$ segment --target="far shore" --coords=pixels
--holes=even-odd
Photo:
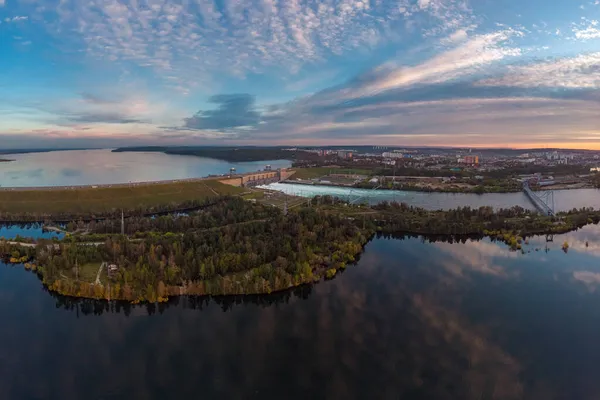
[[[478,193],[472,188],[457,187],[449,188],[444,188],[439,186],[433,185],[426,187],[418,187],[414,186],[393,188],[383,187],[360,187],[353,184],[348,184],[332,182],[324,182],[302,179],[290,179],[279,182],[285,184],[293,184],[310,186],[333,187],[338,187],[351,189],[378,190],[408,192],[433,193],[464,194],[496,194],[519,193],[522,189],[498,191],[494,191]],[[538,189],[534,189],[534,191],[551,191],[583,189],[594,189],[593,185],[578,183],[580,184],[558,184],[542,187]]]

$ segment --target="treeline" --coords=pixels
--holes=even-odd
[[[452,193],[472,193],[476,194],[493,193],[505,193],[518,192],[522,190],[522,184],[516,180],[510,179],[491,179],[477,180],[473,178],[464,178],[431,187],[426,183],[415,183],[390,179],[386,179],[374,183],[367,181],[357,183],[353,186],[357,188],[392,190],[427,192]],[[471,185],[470,187],[460,186],[456,184],[467,184]]]
[[[116,220],[121,218],[121,213],[123,210],[125,218],[140,217],[157,216],[175,213],[183,213],[209,207],[220,202],[227,201],[228,197],[222,197],[218,198],[209,198],[176,202],[157,204],[151,207],[139,207],[121,210],[114,209],[110,211],[94,213],[93,214],[81,212],[34,212],[22,213],[0,212],[0,222],[9,224],[13,223],[22,224],[49,223],[56,223],[83,222],[107,220]]]
[[[528,235],[558,233],[564,233],[584,226],[588,224],[600,222],[600,211],[592,208],[575,209],[560,213],[555,217],[544,216],[534,211],[528,210],[518,206],[502,209],[495,209],[489,205],[477,208],[463,207],[447,210],[429,210],[402,203],[385,201],[375,205],[350,205],[345,201],[329,196],[317,196],[311,200],[314,206],[329,206],[330,211],[337,214],[344,214],[353,219],[357,225],[382,232],[394,234],[449,235],[482,235],[486,231],[507,231],[522,235]]]
[[[384,202],[371,207],[379,213],[364,216],[376,224],[379,231],[391,233],[401,232],[437,235],[441,234],[454,235],[479,235],[487,231],[507,231],[525,235],[557,233],[562,233],[579,228],[587,224],[600,222],[600,212],[590,208],[575,209],[565,213],[561,213],[556,217],[545,216],[518,206],[496,210],[492,207],[486,206],[478,208],[464,207],[448,210],[428,210],[394,202]]]

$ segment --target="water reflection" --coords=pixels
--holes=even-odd
[[[448,243],[409,238],[403,240],[379,238],[371,242],[358,263],[333,280],[270,296],[227,298],[183,297],[162,305],[129,306],[125,304],[68,299],[43,292],[35,275],[14,267],[0,267],[0,316],[5,323],[1,326],[0,398],[76,399],[81,398],[232,398],[463,399],[592,399],[600,397],[597,367],[600,357],[597,336],[600,326],[600,291],[589,291],[590,278],[600,273],[597,254],[578,247],[566,254],[560,251],[563,235],[550,244],[550,252],[510,252],[505,245],[487,240]],[[593,237],[596,227],[572,233],[578,237]]]
[[[235,307],[252,305],[264,308],[287,304],[296,299],[307,300],[312,292],[312,285],[304,285],[304,286],[281,292],[265,295],[225,296],[191,296],[171,297],[168,302],[155,304],[142,304],[134,305],[128,302],[116,301],[101,301],[64,296],[51,292],[44,287],[44,291],[56,300],[56,308],[75,312],[77,316],[98,315],[105,313],[122,313],[126,316],[143,314],[152,315],[156,313],[162,314],[167,309],[171,307],[201,311],[213,305],[217,306],[224,312],[232,311]]]

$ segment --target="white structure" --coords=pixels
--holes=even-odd
[[[382,157],[387,158],[403,158],[403,154],[398,152],[384,152],[383,154],[382,152]]]

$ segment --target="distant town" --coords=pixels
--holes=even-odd
[[[596,186],[597,174],[600,170],[600,152],[584,150],[562,150],[558,149],[521,151],[504,149],[410,148],[392,148],[375,146],[370,148],[286,148],[282,150],[292,153],[295,167],[315,168],[315,167],[379,169],[394,177],[394,184],[401,185],[403,180],[417,185],[417,189],[441,189],[436,183],[452,183],[455,189],[459,189],[461,181],[472,184],[490,178],[518,181],[532,180],[538,187],[547,187],[551,189],[564,189]],[[518,191],[520,186],[515,185],[513,190]]]
[[[476,168],[481,171],[487,171],[498,170],[517,165],[538,165],[542,166],[575,165],[590,166],[592,172],[600,171],[600,152],[585,150],[580,151],[564,150],[536,151],[496,150],[450,149],[389,149],[385,147],[373,147],[373,151],[364,152],[360,150],[347,149],[295,148],[286,148],[282,150],[293,152],[304,152],[314,154],[324,158],[324,161],[345,160],[351,160],[358,164],[378,162],[383,165],[401,165],[432,170],[437,170],[454,166]]]

